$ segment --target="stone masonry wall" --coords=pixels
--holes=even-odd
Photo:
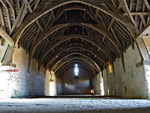
[[[57,89],[56,87],[57,91],[57,95],[61,95],[62,93],[62,80],[57,80],[56,83]]]
[[[150,100],[150,66],[148,65],[144,65],[145,73],[146,78],[147,82],[148,90],[148,97]]]
[[[46,82],[45,82],[48,77],[45,77],[45,69],[42,67],[39,73],[38,73],[37,69],[38,65],[35,60],[32,60],[32,62],[29,71],[28,70],[28,54],[21,48],[16,48],[13,55],[12,63],[16,64],[16,69],[20,70],[17,72],[7,73],[9,72],[0,72],[1,77],[0,82],[1,87],[0,88],[0,98],[17,97],[24,97],[37,96],[41,96],[45,95],[46,91],[45,93]],[[5,70],[6,69],[13,69],[13,67],[7,66],[0,66],[0,68]],[[0,47],[0,49],[2,48],[4,47]],[[1,57],[2,55],[2,54],[0,55]],[[3,51],[5,51],[4,49]]]
[[[65,73],[61,75],[63,79],[62,80],[62,94],[67,95],[73,94],[75,95],[86,94],[90,94],[91,89],[90,82],[91,76],[85,69],[81,68],[79,68],[79,78],[75,78],[74,73],[74,68],[70,68],[70,69],[65,72]]]
[[[140,54],[138,49],[136,45],[135,44],[135,49],[132,49],[132,47],[128,48],[128,50],[124,54],[125,64],[125,68],[126,70],[124,71],[122,66],[121,61],[122,60],[118,59],[114,62],[115,70],[115,74],[109,73],[108,68],[103,71],[104,85],[104,89],[106,97],[107,96],[118,96],[126,98],[147,98],[148,95],[147,94],[148,90],[146,76],[145,78],[145,73],[144,66],[142,65],[138,65],[141,61]]]

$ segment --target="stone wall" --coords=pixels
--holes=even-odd
[[[150,65],[144,65],[145,73],[146,78],[147,82],[148,92],[148,97],[150,100]]]
[[[125,64],[125,68],[126,70],[124,72],[120,59],[116,59],[115,63],[114,61],[115,73],[109,73],[109,72],[108,68],[103,71],[104,86],[105,96],[119,96],[125,98],[147,98],[149,94],[149,99],[150,97],[150,89],[149,92],[150,86],[150,66],[141,64],[141,59],[139,51],[136,45],[135,44],[135,49],[129,48],[128,49],[124,54]],[[9,73],[4,72],[0,72],[1,79],[0,80],[0,98],[15,97],[21,97],[38,96],[42,96],[44,95],[49,96],[50,88],[50,72],[47,70],[45,73],[45,69],[42,67],[39,73],[37,71],[38,63],[34,60],[32,60],[31,65],[29,71],[28,70],[28,54],[21,48],[16,48],[13,56],[12,63],[16,64],[16,68],[20,71],[18,72]],[[60,94],[90,94],[90,91],[93,86],[96,94],[99,94],[99,81],[98,75],[93,79],[92,83],[92,85],[90,81],[91,77],[88,72],[84,71],[81,71],[79,80],[74,78],[73,68],[65,72],[62,76],[62,81],[58,81],[54,77],[54,88],[56,85],[56,81],[57,81],[57,93]],[[7,43],[6,41],[2,47],[0,44],[0,59],[1,61],[3,57],[7,48]],[[14,68],[10,66],[0,66],[0,70],[12,69],[16,69]],[[55,92],[54,90],[55,96],[56,94],[56,87]]]
[[[61,95],[62,93],[62,80],[57,79],[56,83],[57,89],[56,87],[57,91],[57,95]]]
[[[80,94],[78,95],[83,94],[90,94],[91,87],[90,85],[90,81],[91,77],[89,73],[85,70],[83,68],[79,68],[79,78],[75,78],[74,75],[74,68],[71,68],[65,72],[62,76],[63,80],[62,78],[62,94]]]
[[[115,72],[114,74],[109,72],[108,68],[103,71],[104,85],[105,95],[108,96],[119,96],[125,98],[147,98],[147,94],[148,90],[146,77],[145,74],[144,66],[140,63],[141,61],[141,59],[139,51],[136,45],[135,44],[135,49],[132,49],[132,47],[129,47],[124,55],[125,63],[125,68],[126,70],[124,71],[122,66],[121,61],[122,60],[118,59],[114,62]]]
[[[27,53],[21,48],[16,48],[13,55],[12,63],[16,64],[16,69],[20,70],[17,72],[12,72],[10,73],[6,72],[0,73],[2,79],[0,79],[1,86],[0,89],[0,96],[1,98],[16,97],[22,97],[39,96],[44,96],[46,92],[45,91],[46,88],[44,87],[49,87],[44,84],[48,83],[44,81],[49,78],[45,76],[45,69],[42,67],[39,73],[38,73],[37,69],[38,65],[35,60],[32,60],[31,65],[29,71],[28,68],[28,57],[29,57]],[[1,69],[14,69],[13,67],[9,66],[1,66]]]

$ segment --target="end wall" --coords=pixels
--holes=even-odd
[[[62,94],[69,94],[67,95],[72,94],[80,94],[78,95],[83,94],[90,94],[91,87],[90,80],[91,78],[89,77],[91,77],[89,73],[85,70],[84,69],[79,67],[79,78],[75,78],[74,75],[74,68],[71,68],[65,72],[62,76],[63,80],[62,78]]]

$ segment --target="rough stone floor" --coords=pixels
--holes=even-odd
[[[129,99],[119,99],[101,98],[37,98],[35,99],[0,99],[0,113],[59,113],[63,112],[68,113],[150,113],[150,100]]]

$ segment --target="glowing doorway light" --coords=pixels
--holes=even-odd
[[[75,64],[74,73],[76,77],[79,75],[79,71],[78,64]]]

